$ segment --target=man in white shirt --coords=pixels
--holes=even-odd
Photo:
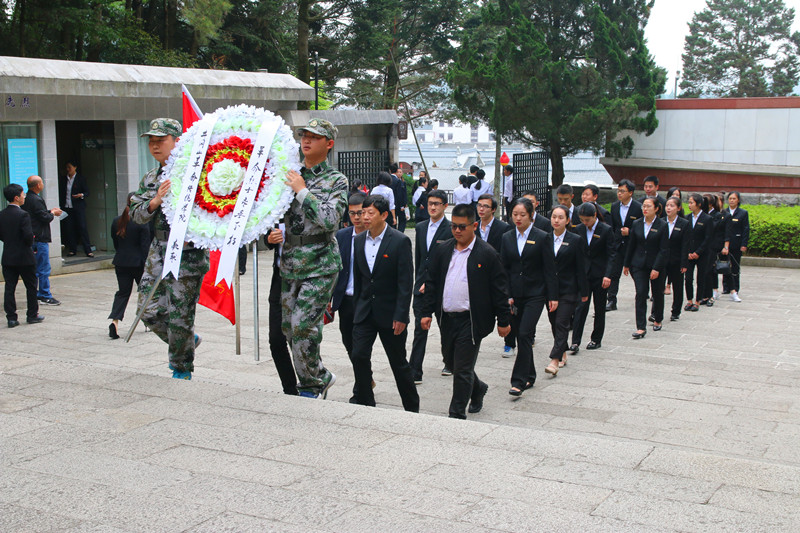
[[[507,223],[510,217],[511,207],[514,198],[513,191],[514,187],[513,182],[513,174],[514,170],[513,166],[509,164],[503,168],[503,174],[505,182],[503,192],[503,199],[505,207],[505,214],[504,218]]]

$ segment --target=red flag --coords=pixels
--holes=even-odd
[[[210,255],[210,269],[203,279],[198,303],[220,314],[226,318],[235,325],[235,312],[234,295],[232,290],[223,280],[219,285],[215,285],[216,276],[221,253],[220,251],[212,251]],[[187,131],[194,123],[204,116],[186,87],[182,84],[183,133]]]
[[[221,251],[215,250],[210,253],[210,269],[204,278],[201,286],[200,297],[198,303],[220,314],[229,320],[233,324],[235,324],[235,308],[233,292],[223,279],[216,287],[214,283],[221,254]]]

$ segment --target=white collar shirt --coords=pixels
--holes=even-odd
[[[68,176],[67,175],[66,196],[66,208],[73,208],[72,197],[72,189],[76,175]]]
[[[648,236],[654,222],[655,222],[655,217],[649,224],[645,218],[644,223],[644,232],[645,238]]]
[[[620,217],[622,224],[624,224],[627,217],[628,212],[632,202],[632,198],[628,203],[627,205],[620,202]]]
[[[677,220],[677,216],[671,221],[669,221],[669,219],[667,219],[669,236],[670,238],[673,232],[676,225]]]
[[[435,222],[431,219],[429,219],[429,222],[426,237],[426,242],[427,250],[429,251],[435,235],[444,219],[444,216]]]
[[[517,227],[516,231],[518,252],[521,257],[524,246],[527,241],[533,225],[532,223],[522,234]]]
[[[556,235],[554,231],[553,233],[554,251],[554,255],[557,255],[564,240],[564,238],[566,234],[566,229],[560,236]]]
[[[460,251],[455,247],[453,251],[444,284],[443,293],[442,310],[446,312],[464,312],[470,310],[469,290],[467,271],[467,262],[475,243],[477,237],[474,237],[472,241],[465,249]]]
[[[595,231],[600,220],[596,219],[595,223],[591,228],[587,227],[587,244],[591,245],[591,241]]]
[[[345,293],[348,296],[354,296],[354,272],[353,268],[354,262],[354,244],[355,238],[357,234],[354,226],[351,241],[350,259],[349,270],[349,274],[348,281]]]
[[[494,221],[494,217],[492,217],[492,218],[488,224],[486,226],[484,230],[482,225],[479,225],[480,234],[482,239],[487,242],[488,242],[488,238],[492,225]]]
[[[388,224],[385,224],[383,231],[374,239],[369,231],[366,236],[365,250],[365,254],[369,269],[372,274],[377,257],[379,248],[388,228]]]

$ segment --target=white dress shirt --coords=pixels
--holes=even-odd
[[[412,198],[412,202],[415,206],[416,205],[417,201],[425,190],[425,188],[420,186],[419,185],[413,194]]]
[[[454,249],[448,269],[443,290],[443,295],[442,310],[446,312],[462,312],[470,310],[469,295],[467,273],[467,262],[476,240],[476,236],[469,245],[463,250]]]
[[[587,227],[587,244],[591,245],[591,241],[600,219],[596,219],[595,223],[591,228]]]
[[[491,228],[492,225],[495,220],[493,216],[490,221],[486,226],[485,231],[480,223],[479,225],[479,229],[481,237],[485,242],[488,242],[488,238]]]
[[[72,197],[72,189],[76,175],[68,176],[67,175],[66,196],[66,208],[73,208]]]
[[[563,242],[566,232],[566,230],[559,236],[554,233],[553,232],[554,248],[554,255],[558,255],[557,254]]]
[[[391,188],[385,185],[377,185],[372,189],[371,194],[376,194],[382,196],[388,200],[390,209],[395,209],[395,202],[394,193]]]
[[[505,178],[506,180],[504,188],[504,196],[507,201],[511,202],[513,199],[513,173]]]
[[[453,194],[453,205],[468,204],[472,204],[472,192],[470,188],[466,188],[460,185],[454,189]]]
[[[671,221],[670,222],[668,218],[667,220],[668,224],[668,229],[669,237],[671,238],[672,233],[676,224],[677,220],[677,216]]]
[[[480,196],[488,193],[492,186],[493,185],[485,180],[478,180],[469,187],[472,193],[471,202],[477,202]]]
[[[649,224],[645,218],[644,225],[644,235],[646,239],[649,234],[650,230],[654,222],[656,217],[654,217],[653,222],[652,220]]]
[[[426,238],[426,250],[429,251],[434,238],[434,236],[445,217],[441,217],[438,221],[434,222],[433,219],[429,219],[429,221]]]
[[[692,227],[694,228],[698,219],[699,219],[699,212],[696,216],[693,212],[692,217]]]
[[[531,231],[533,224],[532,224],[523,232],[521,234],[518,227],[515,231],[516,232],[518,252],[521,257],[521,255],[524,247]]]
[[[349,276],[346,291],[346,296],[354,296],[354,269],[353,271],[354,263],[354,244],[355,238],[357,234],[354,226],[353,229],[353,233],[351,241],[350,261],[349,270]]]
[[[387,230],[389,224],[385,224],[382,232],[374,239],[369,231],[366,236],[365,250],[365,254],[370,272],[373,271],[379,248]]]
[[[633,200],[632,199],[628,201],[628,205],[620,203],[620,216],[621,222],[624,226],[630,206]]]

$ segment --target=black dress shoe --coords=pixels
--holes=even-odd
[[[648,317],[648,321],[651,322],[655,322],[655,318],[653,314],[652,314]]]
[[[7,322],[8,324],[8,328],[13,328],[19,326],[19,321],[17,320],[8,320]]]
[[[118,339],[120,338],[117,331],[115,324],[113,322],[109,324],[109,337],[112,339]]]
[[[534,386],[534,382],[526,382],[526,384],[523,390],[527,390],[533,388]]]
[[[653,327],[653,331],[660,331],[662,329],[662,325],[655,325],[654,323]]]
[[[616,302],[608,302],[606,306],[606,310],[607,312],[617,310],[617,306]]]
[[[484,398],[488,390],[488,384],[483,383],[477,399],[473,399],[470,404],[468,408],[468,413],[477,413],[481,411],[483,404]]]
[[[587,346],[586,348],[589,350],[593,350],[598,349],[601,347],[601,343],[599,342],[591,341]]]
[[[45,317],[41,315],[37,315],[37,316],[33,318],[29,318],[26,320],[28,324],[34,324],[39,323],[44,321]]]
[[[442,370],[441,373],[442,376],[452,376],[452,370],[445,366]]]
[[[509,395],[511,395],[517,397],[521,396],[523,392],[523,389],[519,389],[515,387],[514,387],[509,390]]]
[[[572,344],[569,348],[570,353],[571,351],[571,355],[573,355],[579,352],[580,348],[578,344]]]
[[[671,321],[676,321],[680,319],[680,316],[678,315],[671,315],[670,320]]]
[[[632,334],[632,338],[635,339],[640,339],[645,337],[646,333],[646,331],[640,332],[637,331]]]

